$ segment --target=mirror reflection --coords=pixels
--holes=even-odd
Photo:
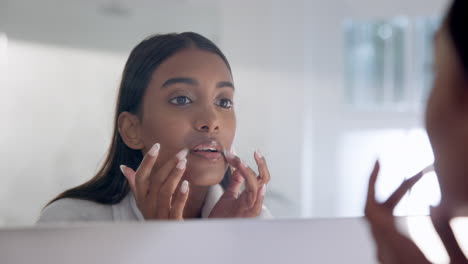
[[[36,223],[44,207],[56,198],[60,198],[41,221],[81,218],[103,220],[122,219],[225,217],[346,217],[363,215],[368,176],[377,157],[382,164],[376,190],[378,198],[387,197],[402,181],[433,162],[433,155],[424,127],[423,116],[428,95],[432,84],[433,36],[440,25],[446,2],[441,0],[408,2],[404,1],[278,1],[233,2],[209,0],[199,1],[56,1],[1,0],[0,5],[0,73],[1,107],[4,119],[1,134],[3,183],[0,188],[0,226],[29,225]],[[396,209],[396,214],[428,214],[428,204],[438,204],[440,196],[436,175],[432,173],[422,179]],[[222,196],[225,190],[232,191],[230,196]]]

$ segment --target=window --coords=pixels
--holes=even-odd
[[[414,40],[415,61],[416,75],[418,79],[416,80],[417,84],[416,89],[420,92],[419,100],[422,104],[426,101],[432,86],[433,76],[433,41],[434,35],[441,22],[440,18],[418,18],[414,20],[415,35]]]
[[[344,27],[345,49],[345,72],[346,94],[347,101],[353,108],[363,110],[378,110],[405,111],[418,110],[425,101],[432,82],[432,47],[433,35],[439,24],[439,19],[433,18],[418,18],[398,17],[393,19],[383,20],[351,20],[346,22]]]

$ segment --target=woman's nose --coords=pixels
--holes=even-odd
[[[196,130],[202,132],[213,133],[218,132],[220,128],[219,119],[216,112],[212,109],[206,109],[199,113],[197,120],[195,124]]]

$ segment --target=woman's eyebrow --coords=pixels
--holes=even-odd
[[[218,88],[231,87],[229,88],[235,89],[233,83],[228,81],[221,81],[223,82],[218,82],[216,86]]]
[[[198,86],[199,84],[199,82],[195,79],[188,77],[175,77],[167,80],[163,83],[162,88],[164,88],[171,85],[180,83],[194,86]],[[218,88],[231,87],[229,88],[235,89],[233,83],[228,81],[220,81],[222,82],[218,82],[216,86]]]
[[[175,84],[180,83],[196,86],[199,84],[198,81],[192,78],[186,77],[174,77],[176,78],[171,78],[167,80],[163,83],[162,88]]]

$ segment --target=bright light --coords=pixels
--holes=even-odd
[[[439,237],[432,224],[430,217],[424,216],[420,216],[416,217],[406,217],[407,225],[409,234],[412,239],[417,245],[429,260],[434,263],[449,263],[449,257]]]
[[[407,217],[406,222],[409,234],[412,239],[426,256],[431,261],[435,263],[449,263],[449,257],[439,237],[432,224],[430,217],[424,216],[420,216],[416,217]],[[450,224],[458,242],[465,255],[468,256],[468,217],[457,217],[452,220]]]
[[[376,158],[380,159],[381,169],[376,188],[377,199],[381,201],[387,199],[390,195],[405,179],[414,175],[428,165],[433,163],[434,159],[429,140],[423,128],[418,129],[366,130],[348,132],[340,139],[339,164],[338,163],[340,177],[338,182],[339,188],[339,216],[351,215],[362,212],[364,206],[367,183],[371,168]],[[395,210],[395,215],[429,215],[429,205],[439,204],[440,196],[439,186],[435,173],[428,173],[417,183],[409,194],[405,196]]]
[[[468,256],[468,217],[457,217],[452,220],[450,224],[451,224],[452,230],[454,231],[456,239],[459,245],[462,249],[465,256]]]

